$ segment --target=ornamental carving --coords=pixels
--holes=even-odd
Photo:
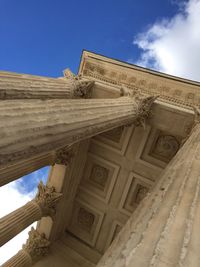
[[[142,201],[147,194],[149,190],[148,188],[139,184],[137,187],[137,191],[135,197],[134,202],[138,204]]]
[[[109,170],[99,165],[95,164],[94,164],[92,168],[91,174],[89,179],[99,187],[102,189],[104,189],[105,186],[108,179]]]
[[[139,117],[135,120],[134,125],[138,126],[140,125],[144,127],[145,127],[146,120],[150,117],[152,113],[151,114],[151,109],[152,105],[156,99],[157,97],[158,96],[153,96],[145,97],[145,98],[140,96],[136,96],[135,98],[138,105],[137,110],[137,117]]]
[[[88,80],[83,80],[81,75],[76,76],[76,75],[72,73],[70,69],[67,69],[63,71],[64,77],[71,80],[74,85],[73,96],[76,98],[91,98],[92,90],[93,84],[94,86],[94,81]]]
[[[59,164],[66,165],[66,166],[70,164],[71,161],[74,156],[74,153],[72,149],[69,149],[68,147],[66,148],[61,149],[57,151],[56,152],[54,162],[54,164]]]
[[[186,106],[192,109],[192,105],[200,102],[198,88],[191,88],[191,92],[188,93],[186,86],[182,86],[181,81],[179,89],[172,88],[174,84],[170,81],[168,81],[166,77],[161,78],[159,83],[157,77],[149,79],[145,74],[138,74],[136,78],[130,74],[125,73],[127,72],[118,71],[115,69],[103,66],[99,66],[99,64],[92,62],[87,61],[84,66],[83,71],[84,75],[100,80],[107,83],[116,85],[121,86],[123,85],[135,92],[142,90],[143,93],[149,95],[159,94],[160,98],[165,100],[167,102],[171,102],[178,106]],[[104,71],[101,69],[104,68]]]
[[[61,193],[57,193],[54,187],[49,187],[44,185],[42,181],[41,180],[38,186],[38,192],[34,200],[40,207],[42,211],[43,216],[52,216],[55,214],[56,210],[56,206],[62,195]]]
[[[94,214],[93,214],[87,210],[82,207],[80,207],[78,214],[77,220],[79,225],[87,232],[90,232],[95,220],[95,218]]]
[[[157,139],[153,149],[152,154],[156,156],[161,158],[161,160],[169,161],[175,155],[178,150],[180,146],[180,144],[177,139],[173,136],[169,135],[159,135]]]
[[[42,257],[48,254],[49,251],[50,241],[46,239],[45,234],[41,234],[36,230],[32,227],[29,233],[28,232],[29,237],[26,242],[27,243],[23,245],[22,249],[24,250],[31,256],[32,260],[32,261],[36,261],[40,259]]]

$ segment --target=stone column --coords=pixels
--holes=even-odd
[[[125,267],[137,266],[144,267],[179,267],[200,267],[200,259],[199,255],[200,247],[199,229],[200,223],[200,124],[198,123],[193,129],[190,136],[176,155],[166,168],[160,180],[153,190],[141,203],[131,217],[122,231],[105,254],[97,266],[100,267]]]
[[[0,164],[1,168],[10,164],[42,154],[48,153],[101,133],[123,125],[134,123],[138,125],[146,119],[149,115],[149,111],[155,97],[138,98],[132,97],[122,97],[115,99],[63,99],[58,99],[42,101],[40,100],[14,100],[0,101],[0,123],[1,127],[0,136]]]
[[[65,77],[61,78],[52,78],[21,74],[19,74],[8,72],[0,72],[0,100],[13,99],[55,99],[78,98],[82,97],[85,98],[90,97],[91,93],[91,89],[94,83],[93,81],[85,80],[80,77],[76,76],[68,69],[64,73]]]
[[[19,178],[23,176],[41,168],[45,166],[52,165],[56,164],[65,165],[67,166],[70,162],[70,158],[74,155],[69,147],[61,149],[51,153],[42,154],[35,157],[33,157],[19,161],[15,164],[12,164],[2,168],[0,168],[0,186],[2,186]]]
[[[10,259],[1,266],[4,267],[27,267],[31,266],[41,258],[47,254],[49,250],[50,242],[46,239],[44,234],[41,234],[37,231],[33,227],[29,233],[29,237],[26,242],[26,243],[20,251]]]
[[[48,216],[53,216],[55,213],[55,208],[57,203],[63,194],[55,192],[55,188],[53,187],[44,186],[41,181],[38,186],[38,192],[34,200],[29,202],[22,207],[7,215],[0,219],[0,247],[7,242],[15,236],[34,222],[39,220],[43,217]]]

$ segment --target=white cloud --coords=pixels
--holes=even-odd
[[[26,194],[20,193],[19,186],[19,180],[18,180],[1,187],[0,188],[0,218],[6,215],[25,204],[33,198],[35,193],[35,190],[28,194]],[[31,226],[30,226],[14,238],[12,239],[3,246],[0,249],[0,264],[4,263],[6,261],[19,251],[26,240],[28,236],[28,231],[29,231]],[[35,222],[32,226],[36,226]]]
[[[181,2],[179,12],[173,18],[167,19],[166,18],[150,26],[147,31],[137,35],[133,43],[137,45],[142,51],[139,59],[136,64],[146,67],[151,68],[170,74],[194,80],[200,81],[200,0],[190,0],[186,2]]]
[[[8,214],[26,204],[26,203],[34,198],[37,191],[37,185],[41,179],[45,184],[46,182],[49,170],[49,167],[45,167],[37,170],[23,177],[4,186],[0,187],[0,218]],[[0,248],[0,265],[9,259],[19,251],[24,243],[25,243],[28,236],[29,231],[32,226],[36,227],[36,223],[34,223],[28,227],[23,231]]]

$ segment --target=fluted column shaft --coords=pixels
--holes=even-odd
[[[22,207],[14,211],[0,219],[0,246],[1,246],[7,242],[26,228],[34,222],[40,220],[42,216],[42,212],[39,205],[38,205],[34,200],[29,202]]]
[[[117,99],[84,99],[48,100],[44,101],[38,100],[14,100],[0,101],[0,123],[1,127],[0,138],[0,166],[2,167],[43,153],[47,153],[90,137],[119,126],[134,123],[138,123],[146,118],[149,114],[149,110],[154,98],[150,97],[136,101],[134,97],[122,97]]]
[[[2,186],[19,178],[25,175],[41,168],[45,166],[50,165],[59,164],[68,166],[67,165],[69,164],[71,155],[69,154],[71,153],[69,148],[64,148],[53,152],[39,155],[27,159],[23,159],[15,164],[12,164],[2,168],[0,168],[0,186]]]
[[[23,250],[20,250],[19,252],[10,259],[3,264],[2,267],[27,267],[32,266],[32,260],[29,254]]]
[[[88,80],[84,80],[78,77],[77,77],[68,70],[67,69],[65,77],[61,78],[51,78],[31,75],[19,74],[8,72],[0,72],[0,100],[15,99],[62,99],[78,97],[84,97],[88,94],[91,89],[93,82]]]
[[[19,161],[15,164],[10,164],[12,165],[5,166],[2,168],[0,168],[0,186],[2,186],[17,179],[34,171],[46,166],[51,165],[54,163],[54,155],[51,153],[48,153],[40,155],[33,157]]]
[[[159,182],[153,190],[143,201],[138,207],[118,237],[99,263],[97,267],[120,267],[124,266],[157,267],[187,267],[189,266],[196,267],[200,266],[200,259],[199,255],[200,247],[200,239],[198,234],[200,222],[200,129],[200,124],[196,124],[189,138],[170,163],[164,172]]]
[[[0,219],[0,246],[4,245],[7,242],[26,228],[34,222],[39,220],[43,217],[48,216],[52,216],[55,212],[55,206],[58,200],[60,199],[61,195],[60,193],[56,193],[54,188],[45,186],[41,182],[38,187],[38,192],[34,200],[28,202],[28,203],[16,210]]]
[[[26,242],[22,247],[22,248],[19,252],[6,262],[1,266],[3,267],[27,267],[31,266],[41,258],[48,254],[49,250],[50,242],[46,239],[45,234],[42,234],[33,228],[32,227],[28,234],[30,235],[29,236]]]

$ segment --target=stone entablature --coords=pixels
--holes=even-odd
[[[90,52],[84,51],[82,57],[82,62],[80,68],[79,74],[82,74],[84,77],[91,78],[96,81],[99,81],[116,87],[120,90],[121,86],[125,86],[130,89],[134,92],[140,92],[144,94],[151,95],[159,95],[159,100],[179,106],[187,107],[190,109],[195,105],[200,105],[200,83],[187,80],[164,74],[146,69],[126,63],[125,63],[92,53]]]

